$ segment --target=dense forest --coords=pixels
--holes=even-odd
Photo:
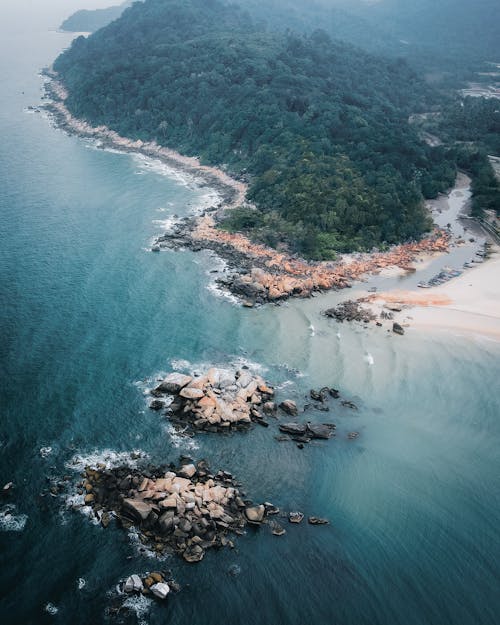
[[[250,181],[249,198],[260,211],[244,211],[240,221],[257,235],[272,228],[272,242],[286,241],[292,249],[312,258],[330,258],[338,251],[361,249],[418,237],[429,227],[421,196],[434,196],[452,184],[456,168],[443,149],[428,147],[408,123],[408,114],[431,107],[432,93],[404,62],[383,60],[344,44],[335,43],[321,30],[308,35],[266,33],[238,6],[226,6],[216,0],[148,0],[143,4],[134,4],[122,17],[87,39],[80,37],[54,64],[71,93],[67,104],[73,113],[95,124],[105,124],[129,137],[155,140],[189,155],[199,155],[205,163],[222,164],[234,173],[247,175]]]

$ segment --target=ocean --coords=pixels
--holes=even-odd
[[[5,625],[84,624],[114,622],[105,614],[117,583],[127,575],[169,567],[183,589],[163,604],[139,600],[128,622],[180,625],[442,625],[494,625],[500,612],[500,418],[500,344],[486,337],[410,329],[401,337],[357,325],[338,324],[321,316],[320,312],[354,293],[336,293],[250,310],[239,307],[215,286],[224,265],[212,253],[183,251],[150,252],[151,241],[175,219],[213,202],[213,192],[141,156],[99,150],[96,145],[56,130],[45,114],[27,110],[40,104],[43,80],[39,73],[72,38],[54,29],[77,3],[57,3],[50,10],[2,1],[0,54],[0,362],[1,368],[0,485],[14,481],[12,493],[0,499],[0,622]],[[112,524],[106,531],[67,507],[64,497],[47,494],[50,478],[68,476],[75,483],[86,458],[114,459],[138,449],[156,463],[175,461],[183,453],[234,473],[252,499],[330,519],[330,526],[286,525],[287,535],[277,538],[265,526],[236,539],[236,548],[207,553],[202,563],[193,566],[173,558],[158,562]],[[251,367],[279,389],[279,395],[304,405],[309,389],[332,385],[360,407],[355,412],[332,401],[330,413],[310,412],[306,418],[336,422],[337,438],[300,448],[275,440],[277,425],[228,436],[207,435],[187,440],[174,435],[164,419],[148,409],[145,393],[159,376],[172,370],[201,371],[210,365]],[[374,278],[373,285],[413,284],[418,278]],[[355,441],[346,437],[352,430],[361,433]],[[437,260],[424,278],[436,274]]]

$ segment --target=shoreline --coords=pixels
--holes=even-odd
[[[354,281],[392,269],[410,273],[415,271],[414,262],[424,256],[447,252],[452,238],[448,232],[437,228],[428,236],[417,242],[400,244],[384,252],[344,254],[334,261],[307,261],[285,252],[281,252],[253,242],[241,233],[230,233],[217,228],[217,219],[221,212],[246,203],[247,184],[232,177],[218,168],[202,165],[197,158],[184,156],[155,142],[134,141],[121,136],[105,126],[94,127],[72,115],[64,103],[69,94],[52,70],[45,70],[46,82],[45,91],[50,101],[45,104],[45,109],[51,113],[57,127],[73,135],[100,141],[102,149],[111,148],[126,153],[134,153],[157,159],[176,170],[193,176],[200,186],[211,186],[222,198],[216,206],[205,209],[201,215],[184,218],[174,226],[173,231],[159,236],[153,246],[155,252],[164,247],[188,248],[194,251],[211,250],[227,262],[231,272],[225,279],[218,280],[218,285],[237,297],[242,304],[247,307],[273,302],[278,303],[292,297],[309,297],[319,293],[351,287]]]
[[[500,282],[497,278],[500,274],[500,247],[496,246],[491,248],[491,256],[482,264],[443,285],[422,291],[418,290],[392,290],[369,295],[357,301],[368,305],[370,312],[379,318],[386,312],[391,310],[391,319],[404,328],[413,328],[420,331],[443,330],[469,335],[480,335],[500,342]]]

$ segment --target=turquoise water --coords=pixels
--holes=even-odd
[[[236,307],[209,288],[217,262],[208,254],[181,252],[148,253],[149,242],[162,230],[158,221],[187,211],[203,202],[207,192],[164,174],[157,166],[133,156],[106,152],[54,129],[46,118],[23,110],[41,99],[39,72],[71,38],[48,30],[69,10],[55,7],[51,14],[29,16],[18,2],[15,15],[2,16],[0,115],[0,291],[1,363],[0,482],[15,481],[10,522],[0,523],[0,621],[5,624],[102,623],[112,588],[124,575],[168,566],[185,589],[163,606],[152,605],[145,621],[152,624],[199,625],[231,624],[410,625],[492,625],[498,621],[500,568],[499,413],[500,345],[484,338],[408,332],[404,339],[324,320],[318,314],[344,294],[251,311]],[[286,537],[276,538],[264,528],[237,539],[237,550],[208,553],[202,565],[192,567],[174,559],[160,564],[136,551],[120,531],[93,526],[81,515],[66,511],[62,499],[39,496],[47,486],[46,477],[74,473],[66,466],[76,454],[128,451],[141,448],[156,462],[176,460],[179,453],[188,453],[236,473],[251,497],[331,519],[330,527],[290,526]],[[224,364],[240,360],[260,366],[265,377],[301,403],[309,388],[333,384],[360,405],[357,413],[335,407],[327,418],[338,423],[338,439],[302,449],[274,441],[275,427],[229,437],[201,437],[194,446],[171,437],[163,420],[147,410],[143,391],[155,376],[176,366],[201,369],[204,363]],[[362,433],[354,443],[345,438],[352,429]],[[53,616],[44,610],[48,601],[59,609]],[[53,449],[45,458],[39,452],[45,446]],[[322,420],[326,415],[314,413],[307,418]],[[87,583],[78,590],[79,577]]]

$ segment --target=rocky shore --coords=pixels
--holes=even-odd
[[[369,274],[376,274],[388,267],[398,267],[406,271],[415,271],[411,264],[422,253],[442,253],[447,251],[450,240],[450,234],[439,229],[423,240],[394,247],[388,251],[344,256],[334,262],[309,262],[285,252],[281,252],[252,242],[244,234],[225,232],[217,226],[225,210],[246,203],[247,185],[245,181],[238,180],[217,168],[204,166],[195,158],[187,157],[153,142],[135,141],[122,137],[105,126],[95,127],[72,116],[65,104],[68,94],[54,72],[47,70],[46,94],[51,100],[45,107],[53,116],[58,126],[69,133],[99,140],[103,147],[110,147],[124,151],[141,153],[149,157],[158,158],[170,166],[194,176],[197,180],[216,189],[221,197],[221,202],[198,217],[187,218],[181,221],[173,231],[161,235],[153,245],[154,251],[160,251],[163,246],[190,248],[195,251],[211,249],[227,261],[232,273],[218,283],[239,298],[243,304],[249,307],[270,302],[278,302],[291,297],[308,297],[318,292],[349,287],[353,281]]]
[[[276,400],[274,389],[261,376],[253,374],[247,369],[226,370],[212,367],[205,374],[189,375],[177,372],[171,373],[161,380],[159,384],[149,391],[150,400],[149,408],[167,417],[180,434],[193,436],[197,433],[223,433],[246,430],[254,423],[267,428],[271,425],[267,418],[271,418],[279,430],[278,441],[295,441],[300,448],[314,440],[327,440],[335,436],[336,424],[330,422],[322,423],[307,421],[289,421],[290,417],[298,419],[299,413],[330,412],[329,400],[339,400],[341,408],[358,409],[352,401],[342,399],[337,389],[326,387],[319,390],[311,389],[308,400],[301,409],[293,399]],[[283,417],[289,418],[286,422],[281,421]]]
[[[149,407],[159,411],[167,406],[166,397],[173,397],[173,401],[168,405],[167,411],[172,422],[182,426],[188,424],[196,430],[204,430],[212,432],[246,428],[253,422],[267,425],[264,419],[265,414],[269,415],[275,413],[277,408],[273,401],[274,391],[260,376],[256,376],[245,370],[238,370],[234,372],[211,368],[205,375],[194,377],[178,373],[173,373],[166,377],[151,393],[154,398]]]
[[[451,237],[446,231],[436,230],[428,237],[420,241],[397,246],[386,252],[377,252],[344,256],[337,261],[325,262],[313,262],[251,242],[244,234],[224,232],[217,225],[217,213],[208,211],[202,216],[185,220],[172,230],[159,237],[155,245],[160,249],[164,247],[187,248],[197,252],[209,248],[226,260],[231,271],[228,276],[218,281],[219,285],[238,297],[243,304],[248,307],[272,302],[277,303],[292,297],[309,297],[318,293],[352,287],[353,282],[369,275],[379,274],[382,270],[396,267],[411,273],[416,269],[411,265],[420,255],[447,252]]]

